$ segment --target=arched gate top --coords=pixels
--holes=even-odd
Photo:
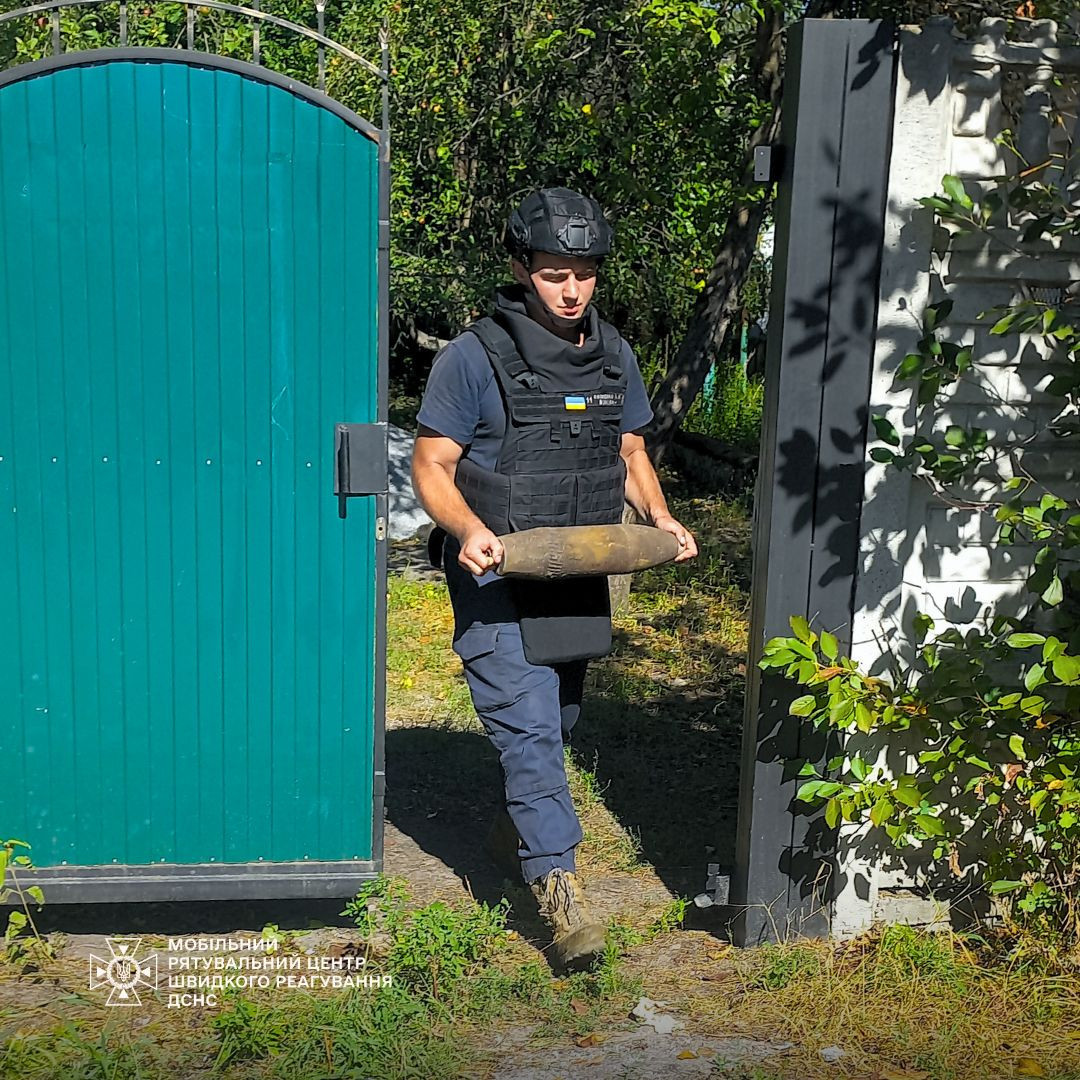
[[[325,50],[329,49],[346,59],[359,65],[382,82],[385,88],[389,77],[388,32],[385,26],[380,32],[381,63],[377,65],[325,35],[325,0],[315,0],[318,28],[314,29],[260,10],[258,0],[250,7],[217,0],[176,0],[186,8],[186,50],[165,50],[139,49],[140,53],[185,51],[198,54],[200,58],[216,56],[195,48],[195,31],[199,8],[209,8],[243,16],[253,22],[252,64],[268,71],[261,64],[260,25],[266,24],[285,29],[299,36],[315,41],[318,45],[318,91],[325,92]],[[48,12],[52,23],[53,60],[63,53],[60,10],[71,7],[117,6],[119,10],[119,44],[121,50],[128,50],[128,1],[123,0],[43,0],[37,3],[0,14],[0,24],[16,19]]]
[[[67,69],[119,62],[154,63],[177,63],[214,70],[226,71],[277,87],[330,112],[377,144],[381,142],[382,132],[377,127],[348,107],[326,94],[263,66],[210,53],[166,48],[136,47],[124,49],[105,48],[54,55],[37,61],[22,63],[0,71],[0,87]]]

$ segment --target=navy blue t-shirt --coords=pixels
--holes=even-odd
[[[506,418],[503,401],[491,362],[483,346],[475,334],[466,331],[447,344],[435,357],[418,415],[418,423],[469,448],[469,456],[479,467],[494,469],[505,432]],[[635,431],[645,426],[652,418],[653,414],[636,359],[629,345],[623,339],[621,357],[627,381],[621,424],[622,433]]]

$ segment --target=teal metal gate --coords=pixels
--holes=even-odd
[[[335,101],[256,66],[178,50],[99,51],[55,57],[0,73],[0,609],[0,737],[6,768],[0,791],[0,833],[28,841],[49,902],[348,895],[381,868],[385,622],[387,130],[359,118]]]

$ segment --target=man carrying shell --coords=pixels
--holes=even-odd
[[[514,580],[495,573],[505,553],[498,536],[533,528],[619,523],[626,500],[646,522],[677,537],[681,562],[698,553],[693,535],[670,514],[640,432],[653,416],[634,354],[615,329],[600,318],[591,303],[601,262],[611,249],[611,230],[596,201],[564,188],[548,188],[530,194],[510,217],[505,236],[515,284],[497,289],[493,316],[479,320],[441,350],[434,363],[421,406],[412,467],[414,487],[443,544],[441,556],[455,615],[453,648],[462,661],[475,709],[500,757],[505,783],[505,806],[488,835],[488,849],[504,864],[506,854],[515,859],[553,933],[554,957],[564,968],[585,966],[604,949],[604,932],[586,903],[573,858],[583,835],[568,790],[562,747],[580,713],[587,662],[612,648],[607,579],[601,574],[554,581]]]

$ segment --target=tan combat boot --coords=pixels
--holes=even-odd
[[[540,913],[553,930],[553,952],[558,965],[564,968],[581,969],[587,967],[604,950],[605,940],[604,928],[590,912],[576,874],[557,867],[543,878],[530,884],[530,888],[536,898]]]

